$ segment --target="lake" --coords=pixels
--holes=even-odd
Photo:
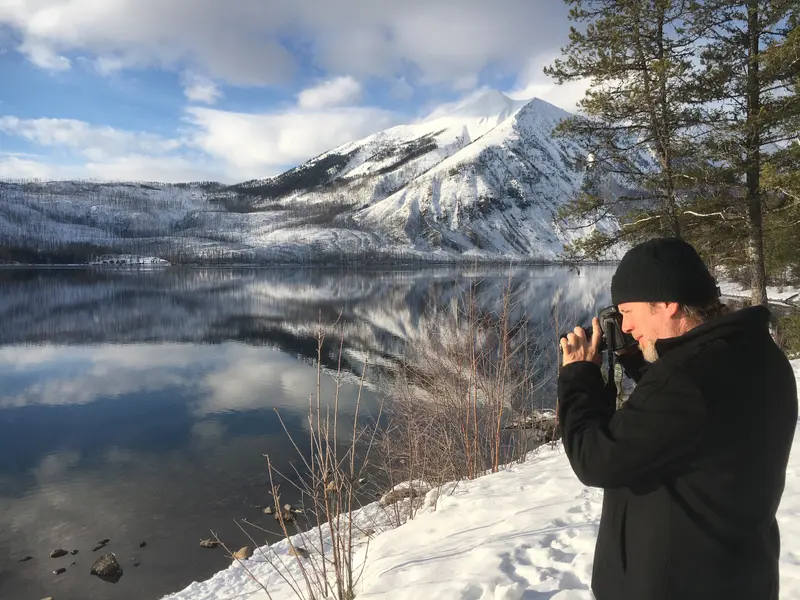
[[[502,311],[504,289],[511,290],[513,320],[529,323],[542,337],[537,368],[544,382],[536,402],[545,408],[553,405],[554,318],[568,326],[586,322],[609,301],[608,287],[613,268],[597,266],[576,271],[558,267],[389,270],[273,269],[177,269],[131,270],[6,268],[0,274],[0,598],[75,600],[91,597],[118,600],[157,598],[210,576],[231,563],[222,550],[201,549],[198,542],[212,530],[235,549],[250,543],[233,521],[242,517],[270,528],[270,519],[260,508],[270,503],[265,454],[284,470],[296,457],[279,418],[302,447],[308,447],[308,399],[316,393],[318,328],[339,322],[322,347],[322,397],[332,399],[337,370],[342,374],[341,411],[352,416],[363,372],[362,417],[372,418],[381,402],[390,402],[393,373],[416,358],[433,335],[461,323],[468,290],[482,312]],[[125,572],[115,585],[87,574],[95,558],[114,551]],[[51,560],[49,553],[59,548],[80,553]],[[93,552],[98,540],[111,539],[105,548]]]

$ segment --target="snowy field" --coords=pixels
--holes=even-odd
[[[535,600],[588,600],[593,597],[589,588],[594,547],[601,510],[602,490],[584,487],[574,475],[562,447],[543,448],[531,455],[526,463],[446,490],[429,492],[415,520],[370,537],[371,529],[380,532],[385,516],[378,503],[367,506],[356,517],[356,525],[364,532],[358,560],[365,563],[357,599],[362,600]],[[205,582],[195,583],[178,593],[168,596],[169,600],[286,599],[297,597],[269,563],[286,565],[287,579],[301,581],[300,570],[285,541],[257,551],[251,559],[233,565]],[[781,600],[800,600],[800,441],[796,437],[787,473],[786,491],[778,514],[782,537],[781,572]],[[266,586],[268,594],[251,580],[243,564]],[[793,367],[800,385],[800,360],[794,360]],[[298,538],[294,544],[309,545]]]

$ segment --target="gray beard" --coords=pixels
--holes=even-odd
[[[642,349],[643,356],[645,360],[649,363],[653,363],[660,359],[654,342],[648,342]]]

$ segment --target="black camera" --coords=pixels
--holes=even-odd
[[[618,354],[623,354],[638,347],[638,342],[629,334],[622,331],[622,316],[616,306],[610,306],[601,310],[598,315],[601,331],[601,339],[599,349],[601,351],[609,349]],[[587,340],[591,341],[593,333],[593,328],[591,325],[584,328],[586,334]],[[560,337],[566,337],[567,333]]]

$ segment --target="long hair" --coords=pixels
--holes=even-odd
[[[730,312],[729,307],[721,302],[717,297],[710,302],[704,305],[696,305],[680,304],[680,310],[687,319],[694,320],[704,323],[718,317]]]

